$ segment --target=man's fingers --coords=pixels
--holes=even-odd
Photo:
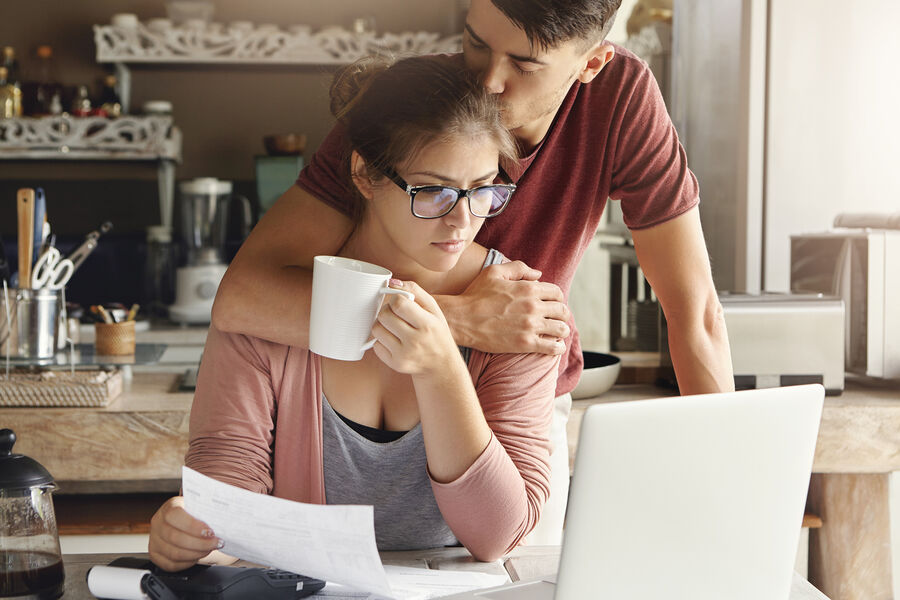
[[[536,339],[533,352],[537,353],[550,355],[554,356],[563,354],[566,348],[564,340],[543,336]]]
[[[553,318],[545,318],[536,332],[539,336],[562,340],[568,338],[571,332],[569,325],[564,321]]]
[[[538,270],[530,267],[521,261],[514,261],[510,262],[486,267],[485,271],[489,276],[511,280],[522,280],[537,281],[540,277],[542,273]]]
[[[564,296],[560,288],[554,284],[546,282],[529,282],[526,284],[533,287],[533,292],[538,299],[551,302],[556,302],[564,304]]]

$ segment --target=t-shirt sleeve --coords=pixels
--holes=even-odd
[[[645,67],[636,76],[624,109],[616,147],[610,193],[611,199],[620,201],[625,223],[631,229],[640,229],[655,226],[687,212],[699,202],[699,187],[695,177],[688,167],[686,155],[667,110],[655,79],[649,69]]]
[[[329,133],[313,155],[309,163],[299,174],[296,184],[328,205],[346,215],[352,217],[351,201],[352,197],[342,173],[346,141],[345,131],[339,123]]]

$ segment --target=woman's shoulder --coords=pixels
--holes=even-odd
[[[206,349],[213,348],[226,353],[234,353],[244,359],[254,358],[258,361],[267,362],[283,362],[289,359],[306,361],[311,354],[307,348],[282,344],[251,335],[224,331],[211,324],[206,343]]]

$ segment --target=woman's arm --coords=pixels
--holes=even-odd
[[[473,351],[469,365],[483,412],[492,432],[491,440],[484,451],[465,473],[448,484],[432,480],[435,497],[442,514],[456,536],[478,560],[493,560],[512,550],[535,526],[549,494],[550,462],[550,447],[549,435],[558,368],[558,358],[540,354],[488,354]]]
[[[514,547],[534,526],[549,492],[549,432],[559,359],[545,355],[508,354],[492,356],[489,362],[482,353],[473,353],[473,362],[467,370],[435,300],[413,282],[404,282],[401,287],[415,294],[416,302],[394,295],[381,312],[372,333],[378,341],[373,348],[381,360],[396,371],[412,375],[421,421],[429,471],[437,502],[448,525],[476,558],[490,561]],[[471,373],[476,373],[477,384],[473,385]]]
[[[288,348],[242,335],[225,333],[212,326],[209,331],[200,367],[190,418],[190,439],[184,465],[220,481],[259,493],[270,494],[273,488],[271,447],[274,441],[275,405],[272,367],[283,363]]]
[[[243,488],[265,493],[272,489],[271,461],[268,450],[272,439],[274,400],[268,356],[279,347],[235,334],[225,334],[213,326],[210,330],[200,368],[191,414],[189,449],[185,459],[186,465],[216,479]],[[185,511],[183,498],[179,496],[166,502],[152,518],[148,548],[152,562],[167,570],[179,570],[189,567],[201,559],[221,561],[222,554],[209,553],[222,545],[213,531]]]

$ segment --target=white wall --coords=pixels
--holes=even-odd
[[[764,282],[767,289],[783,291],[789,289],[789,235],[826,230],[838,212],[900,212],[900,109],[900,79],[896,62],[900,52],[900,38],[895,31],[900,18],[900,3],[895,0],[868,0],[850,3],[840,0],[783,0],[770,2],[770,33],[767,163]]]
[[[627,39],[626,26],[627,21],[637,1],[638,0],[622,0],[614,26],[606,38],[613,43],[622,43]]]

